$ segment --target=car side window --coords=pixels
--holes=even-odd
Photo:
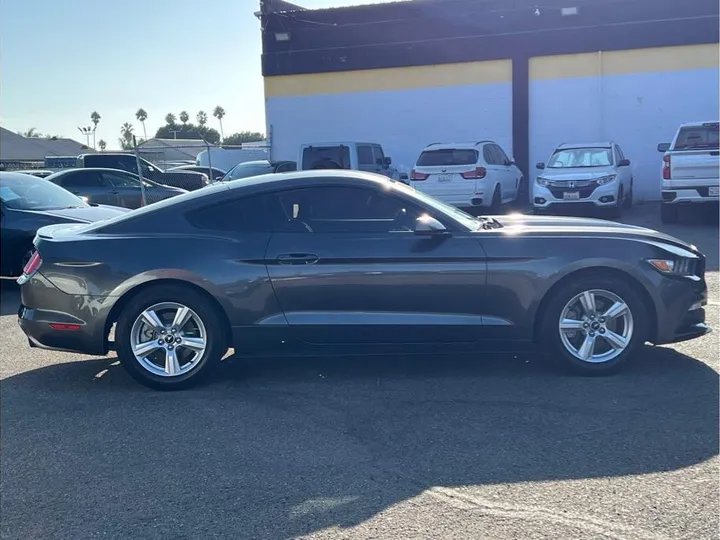
[[[624,153],[623,153],[621,147],[620,149],[619,145],[616,145],[615,147],[617,154],[617,161],[625,159]]]
[[[488,165],[498,165],[500,164],[497,153],[494,148],[494,145],[490,144],[486,144],[483,148],[483,155],[485,160]]]
[[[408,203],[402,198],[371,189],[345,186],[320,186],[318,187],[295,189],[279,193],[277,196],[293,231],[313,233],[369,233],[410,232],[414,230],[416,218],[425,213],[422,209]],[[291,225],[298,222],[297,226]]]
[[[380,165],[384,164],[384,161],[385,157],[381,146],[377,145],[372,146],[373,150],[374,163]]]
[[[70,190],[74,189],[93,188],[97,188],[103,185],[102,179],[98,173],[93,171],[77,171],[62,178],[61,183],[62,187]]]
[[[502,148],[498,145],[493,145],[494,147],[497,158],[499,160],[499,164],[500,164],[504,165],[510,161],[507,155]]]
[[[296,165],[292,162],[285,162],[278,164],[275,170],[276,173],[295,171],[296,169]]]
[[[242,232],[270,232],[283,229],[288,220],[283,212],[278,200],[265,195],[252,195],[231,200],[214,203],[189,211],[185,216],[186,220],[194,227],[204,230]]]
[[[115,187],[128,188],[140,188],[139,180],[129,176],[119,173],[103,172],[102,175],[105,181],[108,182]]]
[[[375,165],[375,160],[373,156],[373,151],[371,146],[367,145],[357,145],[358,157],[358,165],[362,167],[371,167]]]

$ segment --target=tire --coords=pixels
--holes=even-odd
[[[492,213],[499,212],[502,205],[502,200],[499,186],[496,185],[491,203],[489,207]]]
[[[559,362],[564,368],[576,374],[593,376],[613,374],[623,367],[638,351],[644,344],[649,332],[649,318],[648,308],[632,284],[616,277],[597,274],[573,279],[552,294],[546,307],[541,314],[540,341],[552,355],[552,359]],[[626,305],[626,310],[613,319],[607,320],[603,317],[610,305],[619,301]],[[582,300],[575,300],[586,293],[592,294],[595,299],[596,313],[586,314]],[[589,360],[581,359],[584,341],[590,338],[594,340],[594,356]],[[560,321],[569,319],[589,326],[563,332],[560,328]],[[619,346],[613,347],[607,338],[611,333],[625,338],[626,344],[621,350]]]
[[[633,205],[634,183],[632,179],[631,178],[630,187],[628,192],[629,193],[624,196],[623,203],[624,209],[631,209]]]
[[[662,223],[668,223],[670,224],[679,222],[679,209],[676,205],[672,205],[664,203],[661,203],[660,214],[660,218]]]
[[[148,289],[131,299],[120,315],[116,329],[116,341],[118,358],[131,377],[147,387],[158,390],[177,390],[190,388],[203,381],[217,365],[227,350],[228,337],[225,333],[226,324],[216,307],[202,294],[189,287],[178,285],[159,285]],[[173,315],[179,312],[178,306],[190,309],[182,328],[173,333],[171,329]],[[154,331],[141,315],[151,307],[160,322],[165,323],[165,328]],[[158,344],[161,340],[163,345],[138,358],[133,351],[133,343]],[[178,364],[168,363],[168,354],[171,349]],[[177,339],[187,340],[192,347],[177,343]],[[202,341],[205,345],[201,352],[196,350]]]
[[[607,210],[608,217],[611,219],[621,219],[625,205],[625,199],[623,187],[621,186],[618,193],[618,199],[616,205],[612,207]]]

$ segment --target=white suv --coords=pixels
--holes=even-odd
[[[422,151],[410,176],[410,182],[413,187],[446,203],[468,210],[476,208],[489,208],[497,209],[503,204],[522,199],[525,186],[525,180],[521,171],[496,142],[487,140],[474,143],[434,143],[429,145]]]

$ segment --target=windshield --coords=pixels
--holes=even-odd
[[[677,139],[675,143],[674,149],[684,149],[705,148],[716,149],[720,148],[719,138],[720,124],[716,123],[709,123],[701,126],[684,127],[680,129]]]
[[[397,182],[391,181],[392,188],[406,193],[425,204],[442,213],[448,215],[469,229],[475,231],[480,227],[480,223],[477,218],[451,205],[445,203],[431,196],[401,182]]]
[[[1,175],[0,180],[0,198],[7,208],[19,210],[55,210],[65,208],[72,208],[89,207],[80,198],[47,180],[28,175],[23,175],[11,176]]]
[[[613,161],[611,149],[607,148],[573,148],[558,151],[551,157],[546,168],[572,168],[601,167],[613,165]]]
[[[228,181],[265,174],[272,173],[274,169],[272,165],[268,162],[245,162],[237,165],[224,175],[221,181]]]

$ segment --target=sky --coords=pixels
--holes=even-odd
[[[239,131],[265,131],[263,84],[261,73],[260,21],[253,15],[259,8],[259,0],[1,0],[0,5],[0,126],[20,133],[32,128],[41,133],[85,140],[78,127],[91,125],[90,115],[95,110],[102,116],[95,135],[97,140],[104,139],[110,148],[117,147],[123,122],[133,123],[136,135],[143,135],[142,127],[135,117],[135,111],[142,106],[148,113],[146,128],[149,137],[161,126],[167,113],[187,110],[193,122],[197,112],[202,109],[210,116],[208,126],[218,129],[218,121],[209,115],[218,104],[227,112],[222,124],[226,135]],[[384,0],[293,0],[297,4],[310,9],[382,2]]]

